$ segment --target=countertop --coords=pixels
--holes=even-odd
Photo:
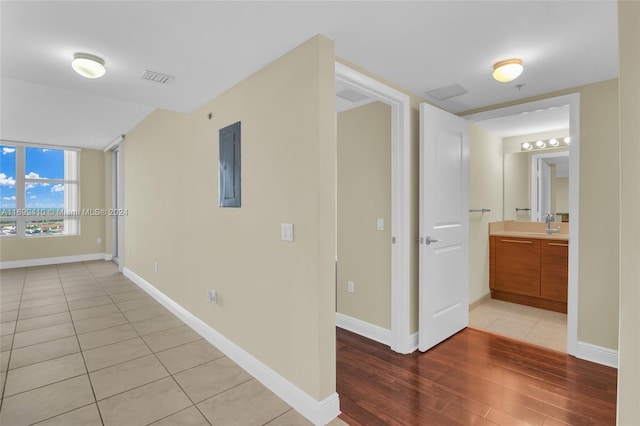
[[[556,233],[552,234],[541,233],[521,231],[493,231],[495,232],[490,232],[489,236],[498,236],[507,237],[526,238],[543,239],[552,240],[569,241],[569,235],[567,234]]]

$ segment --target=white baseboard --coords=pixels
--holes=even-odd
[[[336,326],[359,335],[391,347],[391,330],[369,323],[347,315],[336,312]],[[418,332],[414,332],[400,348],[393,348],[391,349],[399,353],[406,354],[412,353],[418,349]]]
[[[297,411],[315,425],[324,425],[328,423],[340,414],[338,393],[334,393],[321,401],[315,399],[231,341],[178,304],[134,272],[125,267],[122,273],[188,325],[265,386],[290,405]]]
[[[347,315],[336,312],[335,316],[336,318],[336,326],[375,341],[391,347],[391,331],[381,327],[361,320]]]
[[[576,357],[582,359],[615,368],[618,368],[618,351],[587,343],[579,341],[578,340],[577,345]]]
[[[488,300],[491,299],[491,294],[490,292],[482,296],[473,302],[469,304],[469,311],[470,311],[474,309]]]
[[[411,353],[419,349],[419,336],[418,332],[414,332],[409,338],[409,347],[410,349],[408,353]]]
[[[28,267],[49,265],[98,260],[103,260],[107,261],[111,260],[112,256],[111,254],[101,253],[89,254],[68,256],[44,258],[30,259],[0,262],[0,269],[6,269]]]

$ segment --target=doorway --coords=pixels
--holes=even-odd
[[[550,111],[560,108],[568,108],[569,150],[569,191],[567,216],[570,217],[569,230],[569,238],[570,242],[568,260],[568,286],[566,328],[566,352],[574,356],[577,351],[577,325],[578,315],[577,304],[578,296],[579,218],[578,201],[579,189],[579,149],[580,145],[579,130],[579,94],[572,94],[498,109],[470,115],[464,117],[481,126],[483,121],[503,118],[512,116],[526,118],[527,114],[537,111]],[[497,217],[496,220],[505,219],[515,219],[510,217],[513,204],[509,204],[504,198],[503,207],[503,217]],[[515,220],[535,220],[535,216],[532,212],[523,212],[531,216],[517,216]],[[515,212],[522,215],[521,209],[516,205]],[[507,310],[514,307],[506,306]],[[508,165],[505,161],[505,170]],[[512,206],[507,210],[507,205]],[[530,313],[534,316],[538,313]]]
[[[112,172],[111,176],[112,200],[111,199],[112,211],[111,219],[112,261],[118,265],[118,269],[121,273],[124,268],[124,218],[125,214],[124,203],[124,183],[123,154],[124,150],[123,145],[124,141],[124,137],[120,137],[111,146],[109,150],[112,155],[111,164]]]
[[[401,353],[412,353],[417,347],[417,333],[411,333],[410,284],[410,247],[411,243],[410,228],[411,213],[410,208],[410,136],[409,121],[410,101],[408,96],[343,64],[335,62],[336,83],[343,88],[385,104],[389,106],[391,111],[391,217],[388,224],[382,226],[388,226],[390,230],[391,257],[390,330],[336,314],[337,325],[339,326],[390,346],[392,350]]]

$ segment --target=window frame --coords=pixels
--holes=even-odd
[[[13,210],[14,215],[8,216],[2,216],[2,220],[15,222],[15,234],[0,234],[0,237],[26,238],[72,236],[80,236],[80,149],[67,147],[30,144],[1,140],[0,146],[15,148],[15,205],[13,209],[8,208],[5,210]],[[63,151],[64,155],[64,179],[28,178],[26,172],[27,148]],[[60,184],[65,185],[64,198],[64,206],[60,208],[35,208],[27,207],[27,201],[26,196],[28,183],[56,185]],[[64,222],[64,232],[59,234],[47,234],[27,235],[27,224],[36,221],[48,221],[62,219]],[[55,214],[44,214],[52,210],[56,210]]]

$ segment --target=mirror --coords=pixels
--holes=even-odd
[[[504,220],[533,221],[544,221],[545,213],[550,212],[556,215],[555,221],[569,222],[569,148],[550,151],[527,151],[506,153],[503,158],[504,212]],[[532,170],[538,172],[533,174]]]

